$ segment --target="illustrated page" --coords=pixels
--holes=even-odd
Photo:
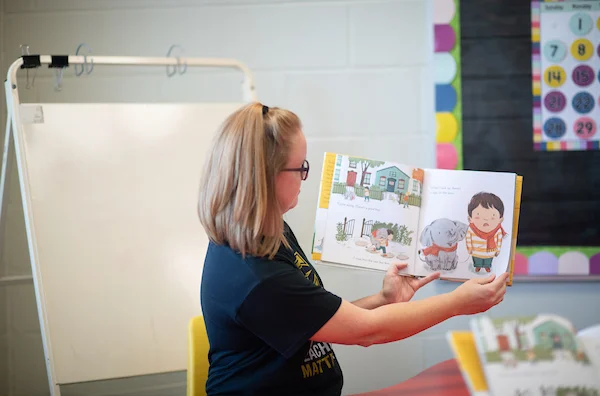
[[[442,277],[456,279],[467,279],[487,276],[491,273],[501,274],[509,268],[511,244],[511,235],[513,227],[516,174],[492,172],[458,171],[434,169],[426,169],[422,204],[419,223],[417,258],[415,262],[415,275],[424,276],[434,271],[440,271]]]
[[[494,395],[591,395],[600,392],[596,368],[587,352],[585,345],[576,336],[572,324],[564,318],[554,315],[541,315],[492,319],[486,315],[471,322],[472,328],[490,392]]]
[[[324,261],[386,271],[391,264],[399,262],[411,264],[414,259],[424,171],[393,163],[343,155],[336,155],[324,231],[321,238],[316,231],[314,245],[321,248],[321,259]]]

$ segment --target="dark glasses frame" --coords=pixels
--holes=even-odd
[[[308,160],[304,160],[303,165],[302,167],[298,168],[287,168],[282,170],[282,171],[295,172],[299,172],[301,173],[301,177],[303,181],[307,179],[309,172],[310,168]]]

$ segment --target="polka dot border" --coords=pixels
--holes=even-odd
[[[436,125],[436,167],[440,169],[462,169],[462,160],[461,111],[460,59],[459,10],[459,0],[434,0],[434,70]]]

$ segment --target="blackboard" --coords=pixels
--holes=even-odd
[[[524,179],[518,239],[519,257],[518,274],[531,276],[538,275],[586,275],[576,262],[571,271],[559,262],[564,253],[571,263],[584,256],[589,260],[589,273],[600,273],[600,151],[564,151],[542,152],[533,150],[532,81],[531,54],[531,2],[519,0],[461,0],[461,36],[463,169],[518,172]],[[532,266],[532,257],[541,262]]]

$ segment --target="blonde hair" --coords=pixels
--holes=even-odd
[[[296,114],[284,109],[267,107],[255,102],[244,106],[232,113],[223,123],[217,132],[201,175],[198,209],[200,221],[210,240],[217,244],[227,244],[244,256],[248,254],[260,257],[268,256],[272,258],[277,252],[282,242],[288,247],[283,231],[284,227],[282,210],[277,199],[275,184],[277,174],[286,167],[289,156],[292,138],[301,129],[301,123]]]

